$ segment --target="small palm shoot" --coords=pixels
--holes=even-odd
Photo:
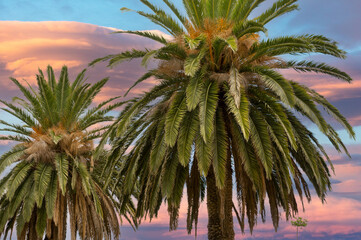
[[[297,230],[297,240],[298,240],[298,231],[299,233],[298,229],[304,227],[306,227],[308,223],[308,220],[301,217],[298,217],[295,221],[291,221],[292,226],[295,226]]]

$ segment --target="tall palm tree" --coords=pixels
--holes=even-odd
[[[120,219],[116,209],[122,207],[124,216],[135,211],[131,202],[123,203],[112,197],[109,188],[103,188],[104,182],[99,176],[106,158],[101,156],[97,158],[93,157],[94,142],[108,126],[103,123],[113,120],[112,116],[106,115],[113,109],[121,105],[121,103],[104,106],[111,102],[114,98],[90,108],[93,100],[108,80],[104,79],[92,85],[84,82],[85,70],[81,72],[73,83],[69,83],[67,67],[63,67],[60,74],[59,80],[56,80],[53,69],[49,66],[47,70],[47,81],[41,69],[36,77],[38,89],[23,86],[18,80],[11,78],[12,82],[20,89],[25,98],[14,98],[14,103],[0,101],[4,106],[3,110],[19,120],[21,124],[10,123],[2,119],[0,123],[6,127],[0,130],[11,134],[0,138],[0,139],[20,142],[0,157],[0,174],[10,167],[10,171],[0,180],[0,235],[7,236],[16,227],[17,239],[66,239],[67,219],[70,215],[70,223],[71,239],[76,239],[77,234],[83,239],[109,239],[120,236],[119,228]]]
[[[143,95],[132,100],[104,136],[110,137],[112,146],[110,162],[122,161],[123,166],[119,173],[122,178],[124,194],[130,194],[136,184],[141,190],[138,201],[138,217],[155,217],[164,199],[167,203],[170,216],[170,229],[176,228],[183,187],[187,185],[188,205],[187,225],[189,232],[197,226],[199,206],[207,190],[208,226],[208,239],[234,239],[232,209],[235,213],[243,232],[246,215],[251,233],[259,215],[265,220],[265,199],[268,198],[274,229],[278,228],[281,207],[287,219],[299,211],[295,196],[296,190],[302,202],[304,195],[309,202],[311,198],[308,186],[312,185],[323,202],[330,185],[330,171],[333,167],[327,154],[315,137],[295,115],[300,114],[314,123],[338,151],[347,150],[333,127],[328,124],[318,108],[319,105],[354,137],[352,128],[340,112],[321,95],[309,88],[286,78],[276,70],[281,69],[293,69],[299,72],[312,72],[325,74],[351,83],[351,78],[344,72],[326,64],[310,61],[285,61],[280,56],[288,54],[297,55],[317,53],[345,59],[345,52],[339,49],[334,41],[320,35],[303,35],[267,38],[265,25],[277,17],[297,9],[296,0],[278,0],[267,11],[252,19],[250,14],[265,0],[183,0],[186,16],[168,0],[162,0],[172,13],[168,13],[146,0],[140,0],[152,12],[135,11],[163,28],[174,38],[170,40],[150,32],[138,31],[122,31],[118,32],[138,35],[155,40],[163,45],[158,49],[132,50],[97,59],[92,64],[102,61],[109,61],[110,66],[125,60],[141,58],[144,65],[151,59],[157,60],[158,66],[145,73],[132,87],[149,78],[156,78],[160,82]],[[233,181],[236,188],[238,209],[232,198]],[[123,11],[133,11],[124,7]],[[106,143],[105,137],[100,145]]]

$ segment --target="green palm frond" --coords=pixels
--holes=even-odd
[[[306,90],[300,84],[293,82],[292,83],[293,90],[295,94],[295,103],[296,107],[298,107],[300,112],[301,112],[319,127],[319,128],[323,133],[327,134],[327,124],[325,120],[322,116],[320,112],[317,108],[315,104],[312,100],[311,96],[308,95]]]
[[[19,144],[20,145],[17,145],[9,151],[3,154],[0,158],[0,173],[2,173],[5,169],[5,168],[9,166],[13,163],[19,161],[24,154],[25,147],[23,145]]]
[[[207,81],[204,85],[201,97],[201,100],[199,104],[199,109],[200,129],[200,133],[205,143],[208,143],[212,134],[213,134],[214,124],[214,118],[218,102],[218,92],[219,90],[216,82],[212,81]]]
[[[123,53],[112,55],[108,55],[108,56],[96,59],[90,63],[89,62],[89,66],[92,66],[99,62],[109,61],[109,65],[107,66],[113,66],[127,60],[129,61],[133,59],[140,58],[144,57],[147,52],[148,51],[141,51],[133,49],[133,50],[123,52]]]
[[[185,93],[180,92],[175,95],[175,96],[170,106],[166,116],[165,129],[165,140],[166,144],[172,147],[174,146],[177,140],[180,125],[184,117],[187,110]]]
[[[56,170],[58,175],[59,185],[63,195],[65,195],[67,182],[68,182],[68,173],[69,163],[67,158],[66,157],[66,156],[58,154],[55,158],[55,162]]]
[[[191,158],[191,153],[194,140],[196,135],[199,130],[199,122],[198,117],[196,111],[192,111],[194,112],[188,112],[184,118],[181,125],[180,125],[178,141],[177,142],[178,158],[181,165],[186,166],[189,162]]]
[[[313,72],[326,74],[348,82],[352,81],[351,77],[346,73],[334,67],[328,65],[324,63],[318,63],[311,61],[298,61],[300,62],[294,61],[290,61],[286,63],[286,67],[288,68],[292,68],[297,71],[300,72]]]
[[[276,18],[282,15],[287,13],[298,9],[298,5],[296,4],[297,0],[279,0],[273,4],[271,8],[270,8],[259,16],[258,18],[257,16],[257,21],[263,24],[266,24]]]
[[[198,105],[201,99],[202,88],[203,84],[203,73],[202,71],[200,72],[190,79],[190,81],[186,89],[186,97],[187,109],[190,111],[194,110]]]
[[[233,115],[238,124],[241,128],[244,137],[247,141],[249,138],[250,131],[249,110],[249,102],[247,98],[246,93],[244,90],[240,90],[240,100],[239,107],[237,107],[236,103],[234,99],[234,98],[229,91],[227,91],[226,96],[226,103],[230,111]],[[227,86],[226,89],[228,88]]]
[[[32,165],[25,162],[19,162],[14,168],[12,172],[11,177],[8,182],[8,187],[7,192],[6,194],[8,199],[11,201],[11,200],[14,196],[15,193],[17,189],[23,182],[26,178],[29,172],[32,167]]]
[[[237,2],[238,1],[230,0],[220,0],[222,1],[218,1],[217,12],[219,12],[219,16],[221,16],[225,18],[225,19],[229,19],[232,12],[233,8]]]
[[[253,71],[257,73],[266,86],[276,93],[280,98],[282,102],[289,106],[293,106],[295,102],[295,98],[293,92],[291,84],[280,74],[278,72],[262,67],[255,67],[257,68],[253,68]]]
[[[49,181],[48,186],[45,197],[45,203],[47,215],[50,220],[53,217],[55,204],[57,197],[57,192],[58,182],[57,175],[56,171],[52,171],[50,180]]]
[[[203,176],[207,176],[209,168],[210,168],[212,161],[212,149],[211,144],[206,144],[203,138],[199,133],[196,137],[195,146],[195,151],[197,158],[198,162],[198,166],[199,170]]]
[[[139,14],[149,18],[150,20],[161,24],[168,29],[169,29],[169,32],[174,34],[178,34],[183,32],[183,28],[179,25],[175,19],[174,19],[168,14],[161,9],[157,7],[152,4],[147,0],[140,0],[141,2],[153,11],[155,15],[145,14],[141,11],[137,11]]]
[[[155,34],[151,32],[145,31],[116,31],[112,33],[121,33],[132,34],[148,38],[163,44],[167,44],[168,41],[162,36],[160,35]]]
[[[313,95],[313,97],[314,101],[322,106],[328,113],[332,115],[334,119],[335,119],[344,126],[344,128],[348,131],[349,135],[353,138],[355,138],[355,133],[351,126],[347,121],[345,117],[339,112],[339,110],[330,103],[321,95],[316,92],[316,91],[306,88],[309,93]]]
[[[203,20],[203,12],[202,14],[203,4],[204,4],[202,0],[182,0],[188,16],[189,17],[191,22],[194,26],[198,26],[198,27],[202,26]]]
[[[44,234],[47,224],[47,215],[45,206],[44,205],[39,209],[36,221],[36,231],[38,235],[38,236],[42,236]]]
[[[181,23],[182,23],[184,27],[185,26],[187,25],[187,21],[186,17],[181,14],[179,10],[175,7],[173,3],[168,0],[163,0],[163,1],[172,11],[177,17]]]
[[[225,184],[226,174],[226,170],[227,156],[229,149],[229,144],[227,136],[225,123],[221,112],[219,109],[216,113],[214,127],[214,131],[212,135],[212,141],[211,145],[212,151],[212,156],[213,160],[212,163],[214,174],[215,174],[216,184],[219,188],[223,188]]]
[[[185,75],[193,77],[198,71],[201,67],[201,62],[206,52],[202,51],[198,54],[189,56],[185,61],[184,66]]]
[[[232,20],[235,22],[242,22],[246,20],[254,9],[256,9],[261,3],[265,1],[266,0],[247,0],[243,1],[238,1],[236,5],[233,9],[232,14]]]
[[[273,167],[272,154],[272,149],[270,136],[269,136],[266,123],[261,114],[257,110],[253,109],[250,112],[250,139],[257,155],[261,161],[266,173],[267,178],[271,178],[271,172]]]
[[[28,136],[30,137],[31,133],[31,131],[27,128],[23,126],[15,124],[4,122],[6,121],[0,120],[0,124],[2,124],[11,127],[9,128],[4,128],[0,130],[1,131],[5,131],[23,135]]]
[[[37,194],[37,198],[36,201],[38,206],[42,206],[42,202],[44,198],[44,196],[46,192],[50,181],[53,168],[53,167],[48,164],[45,164],[41,163],[36,166],[36,170],[34,172],[34,178],[36,189]]]
[[[267,29],[264,26],[264,25],[258,22],[252,21],[244,21],[246,22],[241,22],[234,26],[233,29],[233,33],[237,38],[237,39],[242,37],[246,35],[247,34],[251,34],[259,32],[262,32],[267,33]]]
[[[153,146],[150,157],[150,163],[151,171],[154,172],[158,170],[158,169],[161,165],[164,158],[166,154],[167,146],[165,140],[164,124],[163,120],[158,126]]]

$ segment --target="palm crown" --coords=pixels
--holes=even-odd
[[[144,74],[132,87],[153,76],[160,82],[148,92],[132,101],[120,115],[106,135],[111,137],[113,146],[110,159],[115,163],[121,161],[125,163],[118,175],[124,177],[124,193],[131,193],[132,188],[137,182],[142,190],[138,200],[138,216],[155,216],[163,200],[167,201],[171,220],[170,224],[172,229],[177,226],[178,213],[184,185],[187,184],[188,204],[188,231],[192,229],[193,223],[197,224],[199,203],[205,196],[205,186],[207,186],[207,202],[209,218],[208,229],[210,239],[232,239],[234,235],[228,227],[233,226],[232,207],[236,212],[243,231],[246,214],[252,232],[259,213],[265,219],[265,200],[268,195],[273,223],[276,230],[279,222],[279,207],[284,209],[287,218],[298,211],[294,187],[302,200],[303,194],[310,201],[309,183],[313,185],[319,197],[324,200],[326,192],[330,187],[330,173],[325,160],[329,160],[329,166],[333,168],[325,151],[314,136],[294,114],[298,113],[308,118],[326,135],[337,150],[347,150],[333,127],[325,120],[317,106],[321,107],[345,127],[351,136],[355,137],[352,128],[338,110],[321,95],[309,88],[282,76],[276,69],[293,69],[297,71],[322,73],[350,82],[351,78],[346,73],[324,63],[309,61],[285,61],[279,56],[287,54],[319,53],[344,59],[346,53],[339,49],[334,41],[319,35],[305,35],[281,37],[270,39],[263,38],[261,33],[267,33],[266,24],[281,15],[297,9],[296,0],[279,0],[269,9],[257,17],[250,20],[250,14],[265,0],[183,0],[186,17],[169,0],[163,0],[173,14],[169,14],[146,0],[141,0],[153,13],[136,12],[161,26],[173,36],[172,40],[145,31],[123,31],[117,32],[139,35],[160,42],[163,46],[155,50],[132,50],[98,59],[93,62],[108,61],[110,66],[125,60],[141,58],[144,65],[151,59],[157,60],[158,66]],[[236,184],[240,216],[232,200],[232,180],[234,176]],[[125,154],[129,146],[135,144],[129,154]]]
[[[0,174],[9,166],[13,166],[9,173],[0,181],[0,234],[8,234],[16,226],[18,239],[40,239],[45,233],[46,239],[65,239],[68,213],[70,217],[70,227],[72,239],[76,239],[77,232],[82,239],[109,239],[113,236],[119,236],[119,222],[116,210],[120,203],[109,194],[108,189],[102,189],[103,182],[96,175],[100,170],[105,159],[100,158],[93,158],[93,140],[98,138],[106,126],[98,128],[96,124],[111,121],[112,117],[105,114],[122,104],[119,103],[103,107],[114,99],[109,100],[89,109],[91,102],[108,80],[104,79],[92,85],[84,82],[85,71],[81,72],[73,83],[69,83],[67,68],[63,66],[58,82],[52,69],[49,65],[47,72],[48,81],[41,70],[37,76],[38,91],[31,87],[27,88],[15,79],[11,78],[12,82],[19,88],[25,97],[13,99],[16,103],[1,101],[6,107],[2,109],[21,121],[21,125],[13,124],[0,120],[1,124],[8,127],[0,129],[13,134],[4,136],[0,139],[20,142],[0,157]],[[129,201],[123,213],[131,213],[132,205]]]

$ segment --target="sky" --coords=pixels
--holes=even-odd
[[[123,34],[111,34],[115,29],[132,30],[163,30],[156,25],[132,12],[122,13],[119,8],[124,7],[140,10],[147,10],[136,0],[90,0],[84,1],[56,0],[0,0],[0,99],[10,101],[15,96],[20,96],[15,86],[9,81],[10,76],[21,80],[25,79],[31,84],[35,84],[35,75],[38,68],[44,69],[49,63],[58,71],[64,65],[68,65],[72,79],[93,59],[133,48],[142,49],[160,47],[157,43],[134,36]],[[356,140],[350,139],[340,126],[335,125],[351,154],[352,160],[332,149],[328,141],[316,130],[315,126],[305,123],[315,133],[327,150],[335,164],[336,174],[332,176],[333,190],[328,193],[325,205],[314,194],[311,203],[305,205],[305,212],[300,211],[300,216],[308,219],[309,225],[301,231],[300,239],[361,239],[361,66],[361,30],[358,25],[361,21],[360,11],[361,0],[299,0],[300,10],[282,17],[268,25],[268,38],[284,35],[313,34],[322,34],[333,39],[339,43],[340,47],[348,52],[346,61],[326,56],[304,56],[303,59],[323,61],[349,73],[353,79],[352,85],[333,78],[316,74],[300,74],[290,71],[281,72],[288,78],[303,83],[322,94],[343,113],[353,126],[356,133]],[[138,61],[124,62],[111,69],[105,67],[105,64],[100,64],[87,70],[88,82],[94,82],[106,77],[111,78],[95,101],[99,102],[108,98],[121,95],[140,77],[145,70]],[[186,211],[186,201],[182,201],[179,229],[173,232],[168,231],[168,217],[166,208],[162,207],[158,218],[151,222],[145,221],[136,233],[125,223],[121,229],[123,240],[161,239],[194,239],[185,231]],[[270,219],[263,224],[260,220],[251,236],[248,230],[243,235],[236,226],[237,239],[295,239],[295,230],[290,223],[285,221],[283,216],[278,232],[274,232]],[[207,216],[205,203],[201,205],[198,239],[206,239]],[[131,97],[140,94],[158,82],[149,79],[131,92]],[[9,150],[12,143],[0,140],[0,153]],[[255,13],[259,13],[275,1],[267,0]],[[0,111],[0,119],[11,120],[4,112]],[[181,0],[173,0],[177,6],[181,6]],[[160,0],[154,0],[153,2],[163,7]]]

